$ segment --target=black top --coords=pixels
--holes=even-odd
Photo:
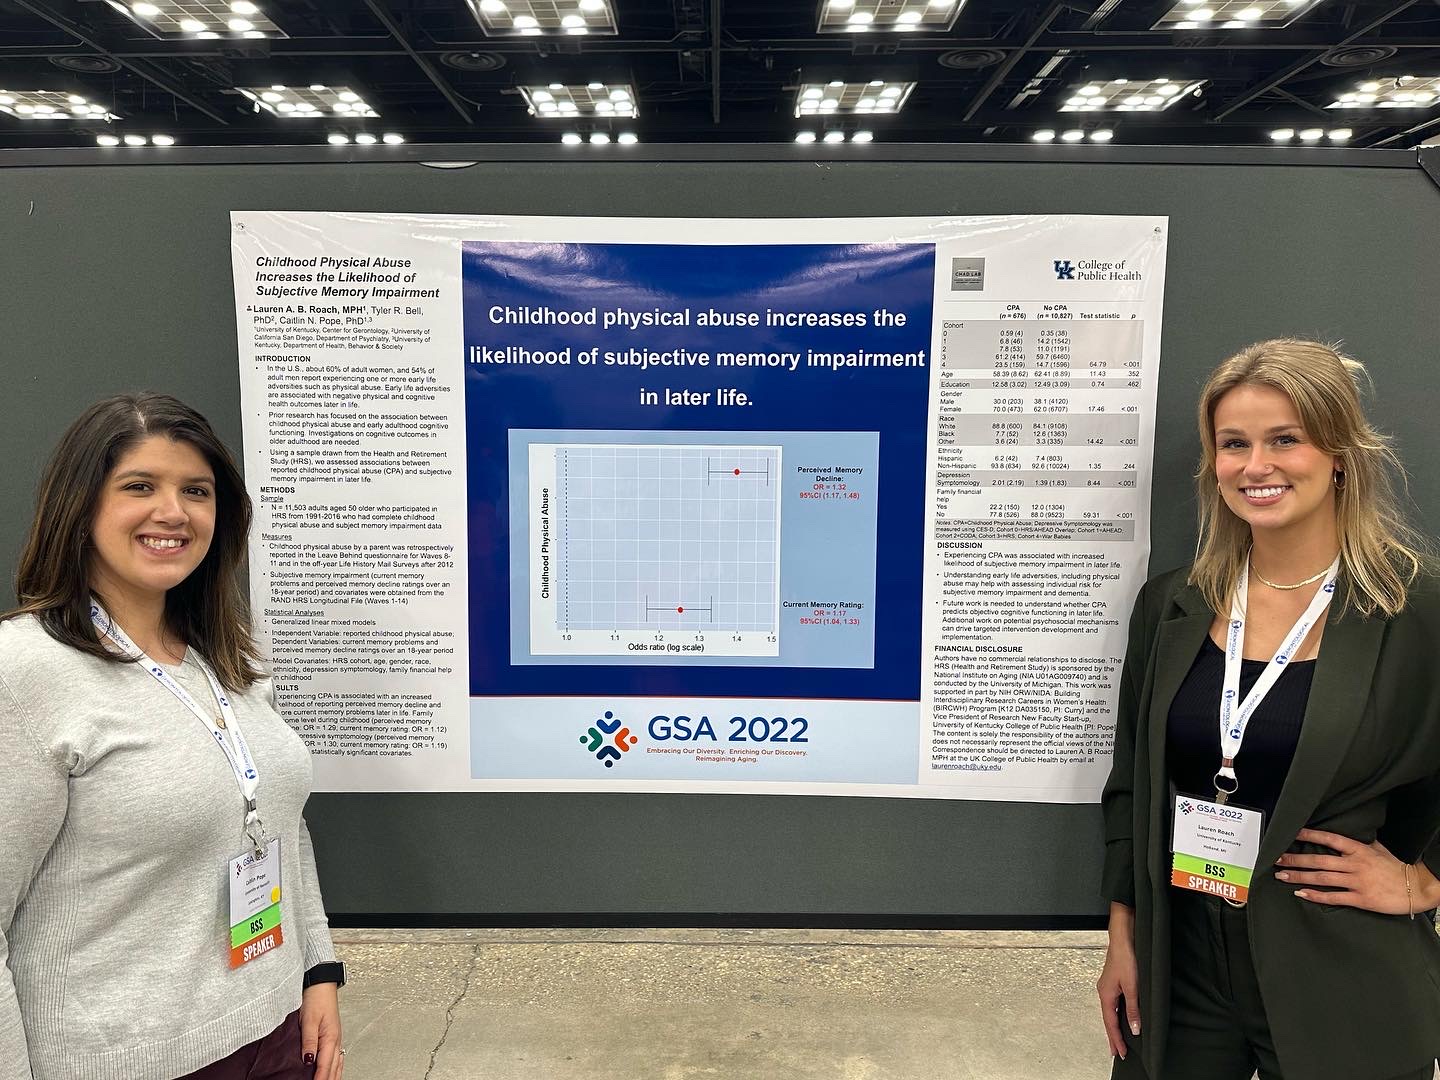
[[[1295,753],[1316,664],[1312,660],[1290,662],[1251,719],[1235,767],[1239,788],[1233,799],[1237,805],[1263,810],[1268,824]],[[1208,636],[1170,707],[1167,731],[1167,764],[1170,777],[1180,792],[1209,800],[1215,799],[1214,775],[1220,764],[1218,714],[1224,674],[1224,652]],[[1266,668],[1266,661],[1243,659],[1239,693],[1242,701]]]

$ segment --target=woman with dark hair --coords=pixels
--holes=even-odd
[[[17,577],[18,607],[0,618],[0,823],[0,1080],[311,1080],[339,1080],[343,1067],[337,994],[344,970],[335,960],[302,811],[311,784],[309,754],[276,712],[270,680],[260,672],[240,583],[252,508],[237,467],[204,418],[172,397],[146,394],[107,399],[90,408],[66,431],[45,470]]]
[[[1198,413],[1203,458],[1197,473],[1200,533],[1194,564],[1148,581],[1136,602],[1121,685],[1113,767],[1102,798],[1107,845],[1103,883],[1110,906],[1110,942],[1098,989],[1116,1076],[1158,1080],[1328,1080],[1431,1080],[1440,1048],[1440,948],[1433,917],[1440,900],[1440,594],[1421,541],[1399,514],[1393,480],[1400,463],[1360,409],[1361,365],[1318,342],[1278,338],[1251,346],[1219,365],[1202,392]]]

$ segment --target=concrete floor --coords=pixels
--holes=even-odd
[[[1110,1074],[1093,986],[1103,958],[1104,934],[901,931],[649,930],[349,931],[334,934],[352,979],[342,995],[348,1080],[872,1080],[1099,1080]]]

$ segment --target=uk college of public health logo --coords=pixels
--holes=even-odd
[[[1075,271],[1071,260],[1053,260],[1054,271],[1058,280],[1075,280]]]
[[[1179,809],[1183,815],[1189,815],[1195,810],[1195,806],[1187,800],[1182,800],[1179,804]]]
[[[578,740],[607,768],[613,768],[614,764],[638,742],[638,737],[633,735],[611,711],[606,711],[601,719],[596,720]],[[605,736],[611,736],[611,741],[607,744]]]

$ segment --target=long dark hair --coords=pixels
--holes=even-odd
[[[91,528],[105,481],[123,455],[148,436],[161,436],[193,446],[206,460],[215,476],[217,513],[213,538],[205,557],[192,573],[165,594],[165,629],[207,658],[221,683],[234,693],[248,688],[261,674],[240,579],[252,517],[252,506],[235,461],[202,415],[169,395],[142,393],[110,397],[91,406],[64,432],[41,477],[34,516],[16,574],[17,608],[0,615],[0,621],[32,613],[53,639],[107,661],[125,662],[102,642],[90,619]]]

